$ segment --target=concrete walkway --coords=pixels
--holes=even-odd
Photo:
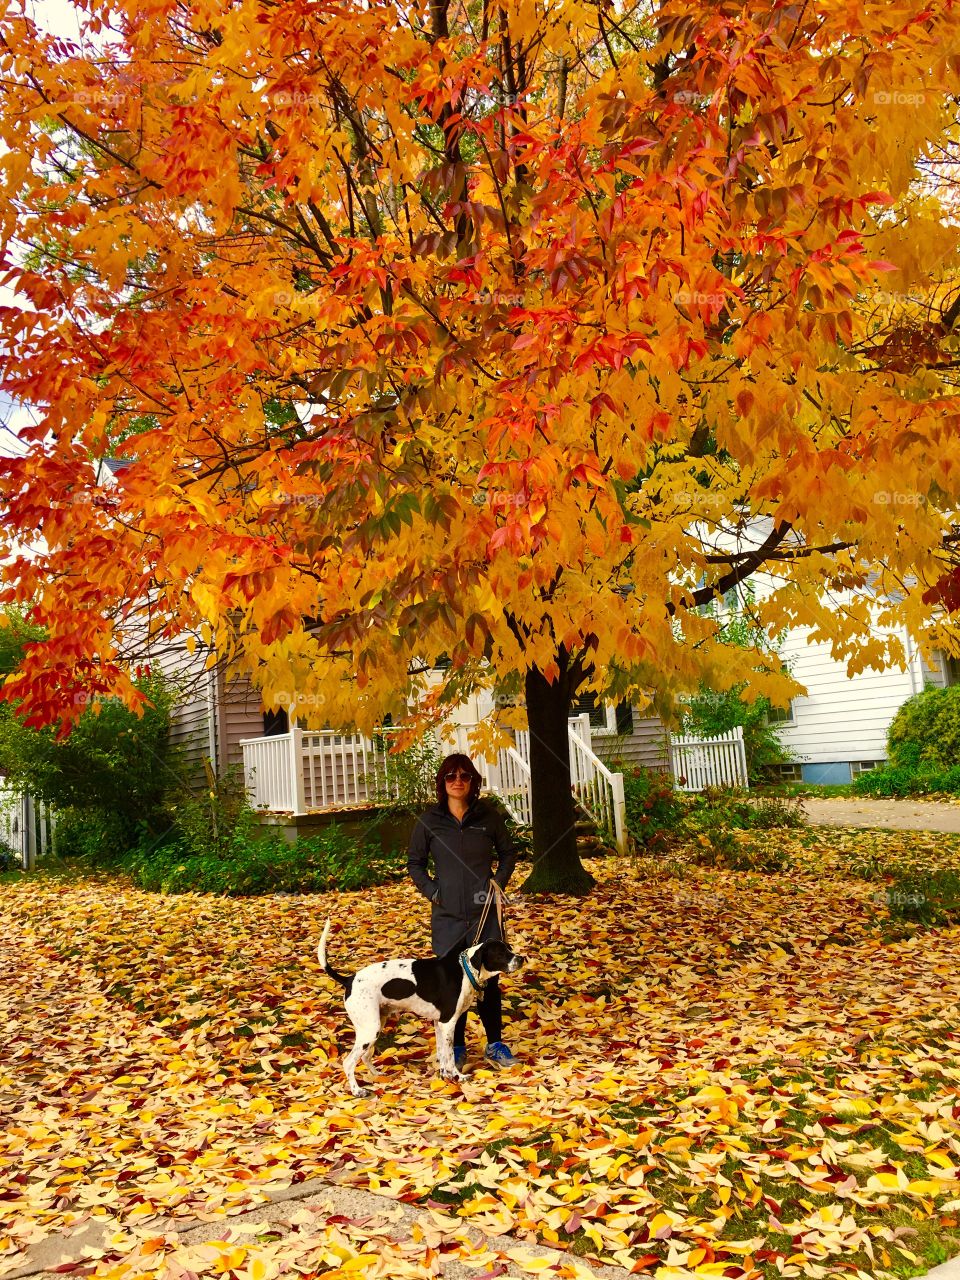
[[[428,1210],[355,1188],[347,1188],[319,1180],[310,1180],[294,1187],[276,1188],[268,1200],[244,1213],[205,1222],[186,1219],[158,1219],[148,1225],[150,1237],[166,1236],[179,1246],[195,1246],[211,1241],[252,1242],[255,1227],[271,1227],[280,1234],[293,1229],[291,1215],[307,1210],[316,1216],[315,1230],[322,1231],[329,1219],[367,1219],[376,1224],[379,1237],[410,1241],[416,1225],[424,1235],[437,1232],[438,1223]],[[498,1254],[495,1275],[518,1278],[530,1275],[532,1269],[515,1266],[508,1253],[519,1249],[529,1258],[541,1258],[550,1264],[550,1275],[559,1280],[629,1280],[630,1273],[621,1267],[590,1261],[516,1237],[486,1235],[463,1219],[449,1235]],[[30,1247],[24,1265],[3,1275],[5,1280],[53,1280],[74,1264],[92,1265],[91,1251],[100,1252],[108,1243],[109,1230],[94,1224],[69,1236],[52,1236]],[[455,1256],[439,1253],[433,1274],[447,1280],[477,1280],[478,1262],[467,1265]],[[932,1269],[921,1280],[960,1280],[960,1256]],[[673,1272],[692,1277],[693,1272]]]
[[[803,808],[810,823],[814,825],[833,825],[853,827],[929,831],[960,833],[960,802],[889,799],[872,799],[863,797],[817,798],[804,798]]]
[[[355,1188],[345,1187],[317,1179],[306,1181],[293,1187],[261,1188],[270,1198],[246,1212],[202,1222],[185,1218],[157,1219],[138,1228],[139,1233],[149,1224],[149,1237],[167,1237],[179,1246],[196,1246],[211,1241],[253,1242],[253,1228],[271,1226],[282,1235],[294,1228],[290,1217],[305,1209],[315,1215],[315,1232],[320,1233],[331,1219],[369,1219],[380,1237],[409,1243],[417,1224],[424,1235],[438,1233],[438,1222],[429,1208],[408,1205],[403,1202]],[[589,1262],[572,1254],[533,1243],[520,1236],[488,1235],[462,1218],[444,1233],[447,1239],[469,1241],[471,1245],[497,1254],[496,1274],[506,1277],[529,1277],[530,1272],[512,1263],[508,1252],[515,1251],[549,1261],[550,1275],[558,1280],[629,1280],[630,1273],[618,1266]],[[92,1267],[91,1251],[104,1251],[117,1224],[107,1228],[94,1223],[68,1236],[51,1236],[29,1247],[24,1264],[4,1274],[3,1280],[53,1280],[75,1263]],[[470,1267],[453,1255],[439,1254],[439,1270],[432,1273],[448,1280],[477,1280],[477,1262]],[[942,1280],[960,1280],[960,1267],[955,1274],[945,1275]]]

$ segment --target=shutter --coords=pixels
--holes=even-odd
[[[598,704],[596,694],[590,691],[574,696],[570,710],[570,714],[577,715],[588,712],[591,727],[599,729],[607,729],[606,709],[604,704]]]
[[[615,709],[616,723],[616,731],[618,735],[625,736],[630,736],[633,732],[633,711],[631,705],[626,701],[622,701],[617,704]]]

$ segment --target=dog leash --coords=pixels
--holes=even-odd
[[[481,936],[492,902],[496,902],[498,921],[502,940],[506,942],[504,907],[506,896],[505,892],[496,880],[491,877],[484,907],[474,940],[470,945],[476,945]]]

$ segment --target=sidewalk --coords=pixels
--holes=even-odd
[[[803,800],[803,808],[810,824],[960,833],[960,802],[889,799],[874,799],[863,797],[820,798],[812,797]]]
[[[628,1280],[629,1273],[621,1267],[586,1261],[570,1254],[510,1236],[487,1235],[461,1218],[427,1207],[418,1207],[358,1189],[314,1179],[289,1188],[277,1187],[268,1200],[244,1213],[203,1222],[187,1219],[159,1219],[138,1228],[144,1255],[164,1254],[162,1275],[188,1273],[191,1260],[212,1261],[236,1248],[257,1249],[256,1236],[270,1228],[282,1238],[260,1246],[265,1252],[277,1250],[283,1263],[330,1248],[351,1224],[360,1227],[378,1251],[384,1269],[349,1264],[350,1273],[362,1276],[370,1273],[396,1280],[402,1277],[442,1277],[446,1280],[477,1280],[481,1274],[517,1278],[547,1270],[560,1280]],[[91,1267],[101,1254],[111,1254],[110,1241],[117,1228],[91,1225],[69,1236],[51,1236],[29,1248],[25,1264],[4,1274],[4,1280],[51,1279],[77,1266]],[[214,1241],[223,1247],[210,1255],[203,1249]],[[960,1265],[955,1273],[945,1273],[942,1280],[958,1280]],[[125,1252],[125,1260],[135,1258],[135,1250]]]

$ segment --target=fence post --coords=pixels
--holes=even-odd
[[[36,817],[33,797],[28,793],[24,793],[22,804],[22,863],[24,870],[31,871],[35,869],[37,845],[35,821]]]
[[[618,848],[621,853],[627,853],[627,841],[624,779],[621,773],[612,774],[612,796],[615,837]]]
[[[304,776],[303,741],[303,730],[295,724],[290,725],[290,747],[289,766],[291,770],[291,782],[290,795],[293,815],[300,815],[306,812],[306,802]]]

